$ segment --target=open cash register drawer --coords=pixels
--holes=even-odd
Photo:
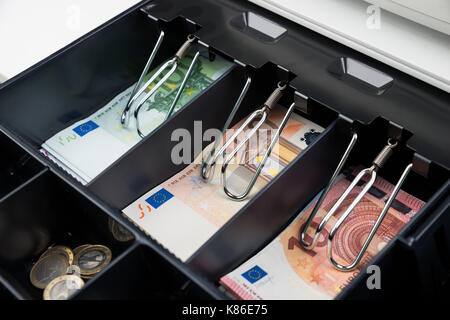
[[[413,171],[402,186],[403,190],[427,202],[411,221],[368,263],[378,265],[382,271],[381,290],[368,290],[366,266],[356,275],[349,274],[349,282],[337,298],[345,299],[448,294],[450,270],[449,147],[449,94],[245,1],[222,1],[202,0],[194,3],[180,0],[144,1],[26,71],[0,86],[0,141],[2,150],[0,200],[0,298],[42,299],[42,291],[32,286],[29,278],[30,270],[44,249],[51,245],[62,244],[73,247],[83,244],[104,244],[112,251],[112,262],[84,286],[72,299],[145,298],[179,299],[186,298],[230,298],[219,284],[220,278],[235,269],[271,242],[326,185],[339,162],[354,132],[358,132],[359,138],[347,164],[368,166],[389,138],[399,140],[399,146],[380,174],[394,185],[408,164],[413,162]],[[240,120],[261,105],[279,81],[290,83],[280,104],[286,107],[293,101],[297,102],[297,113],[325,127],[324,132],[257,194],[184,263],[124,217],[121,210],[150,190],[185,168],[187,164],[173,164],[170,151],[178,143],[170,138],[176,128],[183,128],[195,135],[194,121],[202,121],[202,130],[222,128],[250,73],[253,81],[235,118]],[[87,185],[83,185],[40,152],[42,143],[66,127],[90,115],[136,81],[161,31],[167,35],[155,59],[155,66],[169,58],[183,42],[188,34],[193,34],[212,56],[219,55],[235,64],[231,69],[116,161]],[[107,228],[112,221],[133,235],[126,241],[118,241]],[[192,157],[200,152],[192,145]]]

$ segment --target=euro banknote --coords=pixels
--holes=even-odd
[[[267,299],[283,299],[300,300],[333,299],[356,277],[361,270],[401,229],[423,206],[424,202],[401,190],[392,205],[375,235],[357,268],[351,272],[339,271],[333,267],[327,256],[327,246],[328,234],[336,222],[364,186],[357,186],[323,230],[314,249],[310,251],[303,249],[299,239],[299,231],[304,225],[314,207],[319,195],[309,204],[281,234],[262,250],[235,270],[221,278],[220,282],[227,290],[240,299],[252,300]],[[347,265],[353,262],[385,204],[394,186],[379,176],[370,190],[347,218],[334,237],[332,248],[334,258],[338,263]],[[306,242],[311,243],[313,232],[322,219],[349,185],[354,176],[360,168],[345,176],[341,175],[329,192],[312,222],[306,234]]]
[[[107,104],[89,117],[77,122],[48,139],[42,146],[43,153],[51,158],[60,166],[84,184],[89,182],[141,140],[136,130],[136,123],[134,117],[130,117],[129,127],[124,128],[120,121],[122,113],[130,97],[134,87],[133,85],[115,97]],[[175,73],[145,102],[139,115],[140,130],[147,135],[163,122],[193,57],[190,52],[181,62]],[[233,64],[218,56],[213,61],[200,57],[175,108],[174,113],[185,105],[228,71]],[[144,78],[145,82],[156,72],[156,68]],[[154,87],[156,81],[145,90],[146,93]],[[160,80],[165,72],[156,79]]]
[[[145,194],[123,210],[124,214],[140,228],[183,261],[187,260],[197,250],[253,197],[258,192],[291,161],[315,139],[324,129],[320,126],[296,114],[292,114],[282,133],[278,142],[248,198],[243,201],[234,201],[227,197],[222,188],[220,173],[221,161],[216,165],[212,181],[205,182],[200,175],[201,163],[212,147],[211,143],[195,160],[183,170],[168,180],[162,183]],[[259,164],[272,136],[268,134],[263,136],[262,132],[274,132],[279,125],[286,111],[283,107],[278,106],[270,114],[264,125],[258,132],[256,139],[263,142],[256,144],[249,144],[240,151],[236,158],[241,160],[231,162],[227,173],[229,185],[229,189],[239,194],[249,182]],[[225,141],[233,130],[229,130],[223,140]],[[241,125],[243,120],[231,129],[235,129]],[[232,145],[225,152],[231,152]]]

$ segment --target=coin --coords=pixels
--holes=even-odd
[[[121,242],[127,242],[135,239],[134,238],[134,237],[132,233],[131,233],[119,223],[113,219],[109,217],[109,228],[112,234],[115,239]]]
[[[69,266],[68,260],[61,255],[55,254],[54,255],[50,255],[40,258],[36,264],[33,267],[30,273],[30,280],[33,285],[38,288],[43,289],[54,279],[60,276],[65,274],[67,269]]]
[[[62,257],[66,258],[70,266],[71,265],[72,265],[74,257],[74,255],[71,249],[65,246],[55,246],[49,249],[41,255],[40,259],[49,255],[55,255],[53,254],[64,256]]]
[[[54,279],[49,283],[45,289],[43,294],[44,300],[67,300],[84,286],[84,281],[80,277],[73,275],[63,275]]]
[[[90,280],[94,278],[96,275],[97,274],[92,274],[94,275],[88,275],[90,276],[84,275],[81,277],[86,280]]]
[[[108,228],[111,233],[112,231],[112,226],[115,220],[110,217],[108,217]]]
[[[81,275],[84,276],[91,276],[96,274],[102,270],[110,263],[112,256],[110,249],[105,246],[101,245],[92,245],[78,252],[74,259],[74,264],[79,266]]]
[[[88,244],[86,244],[84,245],[79,246],[74,249],[73,248],[73,252],[74,256],[78,254],[81,250],[86,248],[92,245]]]

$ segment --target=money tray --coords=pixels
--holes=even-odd
[[[230,298],[219,285],[220,277],[231,271],[267,245],[326,184],[349,142],[352,128],[358,128],[360,138],[349,160],[351,164],[369,165],[389,137],[401,138],[401,143],[392,159],[380,174],[392,183],[396,182],[406,165],[413,160],[419,170],[410,175],[403,189],[428,203],[371,262],[383,270],[381,290],[369,290],[366,285],[367,273],[363,268],[336,299],[371,299],[395,297],[448,296],[450,289],[450,183],[449,94],[246,1],[228,0],[212,1],[153,0],[140,3],[0,86],[0,144],[1,148],[0,225],[0,298],[21,299],[42,299],[42,292],[31,285],[28,274],[36,257],[28,253],[40,247],[27,230],[48,230],[53,243],[62,243],[73,246],[88,243],[107,245],[113,252],[113,262],[84,287],[73,299],[139,299]],[[325,132],[280,173],[184,264],[123,217],[120,211],[140,196],[184,168],[171,162],[171,132],[178,127],[194,132],[194,121],[202,121],[203,130],[222,127],[250,72],[255,80],[235,119],[242,118],[263,102],[278,81],[291,81],[288,93],[280,103],[287,106],[294,100],[299,101],[299,113],[325,127]],[[165,31],[166,37],[155,61],[155,65],[170,57],[190,34],[195,34],[213,56],[217,54],[235,62],[235,67],[139,143],[88,185],[82,185],[39,152],[40,146],[46,139],[75,122],[88,116],[135,82],[161,30]],[[107,221],[111,218],[134,234],[135,240],[128,243],[119,243],[109,234]],[[359,66],[359,72],[351,76],[342,66],[351,63]],[[249,24],[250,14],[260,22],[257,26]]]

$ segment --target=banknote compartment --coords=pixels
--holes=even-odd
[[[2,155],[0,159],[0,199],[40,172],[44,170],[44,166],[42,165],[1,131],[0,132],[0,147],[2,151]]]
[[[430,297],[431,291],[435,294],[441,290],[444,283],[448,281],[448,267],[447,262],[450,257],[445,231],[449,227],[448,211],[448,200],[450,172],[447,168],[432,160],[424,158],[409,145],[415,134],[404,129],[400,129],[385,119],[378,118],[369,124],[359,128],[359,140],[348,160],[348,167],[343,171],[350,175],[349,166],[362,165],[367,168],[373,159],[385,144],[388,138],[397,135],[401,135],[402,139],[391,157],[384,167],[379,171],[379,176],[395,185],[408,164],[414,163],[414,168],[405,181],[401,189],[426,203],[398,233],[361,271],[340,294],[336,299],[377,299],[396,298],[401,291],[404,298]],[[382,273],[381,285],[383,290],[369,290],[366,283],[368,278],[372,273],[366,268],[370,265],[375,265],[379,267]],[[402,213],[402,207],[395,207]],[[432,230],[423,230],[428,227]]]
[[[73,297],[76,300],[94,300],[99,299],[122,300],[176,300],[197,299],[208,300],[214,298],[209,293],[198,285],[191,281],[188,275],[180,271],[165,260],[154,251],[143,245],[137,245],[114,265],[105,272],[96,281],[89,284],[78,295]],[[220,297],[220,293],[218,292],[214,297]]]
[[[47,170],[26,183],[2,200],[0,204],[0,219],[1,226],[0,239],[0,282],[10,289],[16,298],[25,299],[42,299],[43,291],[34,287],[30,281],[30,274],[33,264],[37,262],[41,254],[49,247],[55,245],[64,245],[73,249],[78,246],[86,244],[99,244],[107,246],[112,252],[112,261],[131,245],[134,241],[124,242],[117,241],[110,231],[110,220],[108,215],[52,173]]]
[[[397,299],[400,291],[403,299],[427,299],[449,297],[450,284],[448,270],[448,262],[450,257],[448,232],[450,223],[449,219],[449,198],[450,184],[448,180],[433,196],[416,216],[401,230],[396,238],[391,241],[386,246],[370,263],[379,267],[382,273],[381,282],[381,290],[369,290],[366,285],[368,277],[372,274],[367,272],[366,266],[337,298],[342,299]]]
[[[165,34],[164,40],[153,63],[153,68],[172,57],[186,40],[187,36],[199,28],[195,24],[180,17],[167,22],[153,20],[136,8],[107,26],[100,28],[65,48],[58,53],[48,58],[44,64],[38,64],[16,77],[15,80],[2,85],[6,90],[0,90],[0,117],[4,126],[14,131],[38,150],[42,143],[54,135],[72,124],[89,116],[105,105],[115,97],[136,82],[163,28]]]

